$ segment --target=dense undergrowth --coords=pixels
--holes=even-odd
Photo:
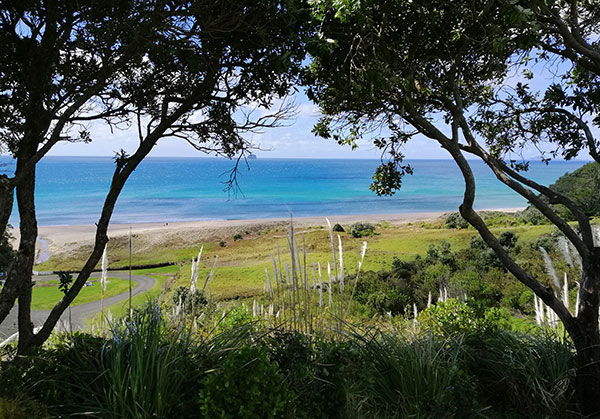
[[[82,333],[55,336],[45,347],[23,359],[12,359],[11,348],[5,348],[0,376],[0,419],[25,417],[172,418],[369,418],[578,417],[574,397],[575,353],[557,321],[539,319],[532,292],[513,279],[479,237],[473,236],[461,246],[439,240],[411,259],[392,258],[387,268],[375,271],[376,264],[367,263],[372,239],[376,248],[385,232],[380,226],[357,238],[331,228],[328,236],[316,231],[319,240],[330,239],[318,249],[290,224],[286,250],[277,246],[266,270],[261,265],[264,292],[249,299],[223,301],[216,297],[211,285],[221,280],[219,271],[196,260],[180,269],[176,278],[161,295],[160,303],[154,302],[111,324],[110,330],[98,335]],[[555,232],[526,236],[517,229],[502,227],[498,235],[505,249],[543,283],[552,287],[573,308],[576,297],[579,265],[567,241]],[[460,218],[450,215],[445,232],[460,230]],[[491,214],[502,225],[512,225],[503,216]],[[557,285],[557,274],[565,281]]]
[[[453,299],[423,313],[425,320],[417,326],[409,320],[392,332],[374,329],[356,330],[328,337],[266,327],[260,322],[226,316],[212,330],[187,328],[176,318],[165,316],[157,304],[151,304],[114,323],[109,334],[101,337],[82,333],[57,337],[51,344],[26,358],[4,364],[0,374],[0,418],[87,417],[112,418],[269,418],[406,418],[523,417],[574,417],[573,392],[574,353],[570,345],[552,333],[541,329],[531,334],[521,334],[505,330],[502,323],[492,318],[461,319],[459,307],[465,305]]]

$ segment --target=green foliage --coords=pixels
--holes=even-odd
[[[445,220],[445,224],[446,228],[459,229],[465,229],[469,227],[469,223],[457,212],[454,212],[447,215]]]
[[[276,363],[272,362],[266,349],[260,346],[245,345],[237,348],[227,354],[216,369],[206,374],[201,383],[198,395],[198,404],[201,415],[207,418],[273,418],[285,416],[286,412],[294,400],[294,395],[289,388]]]
[[[498,330],[493,333],[479,333],[467,335],[465,341],[466,358],[468,371],[478,378],[480,388],[487,403],[491,404],[499,411],[512,412],[519,415],[524,411],[540,417],[549,417],[568,416],[567,412],[573,397],[574,389],[573,383],[575,360],[573,349],[569,343],[552,335],[524,335]]]
[[[341,224],[337,223],[333,226],[332,230],[335,232],[345,232],[345,230]]]
[[[400,418],[413,417],[420,418],[443,417],[472,417],[477,411],[477,390],[474,380],[462,371],[460,345],[448,345],[444,341],[429,337],[409,342],[394,336],[381,335],[376,338],[366,342],[362,348],[365,358],[371,360],[371,364],[367,368],[368,402],[376,418]]]
[[[242,234],[238,233],[237,233],[233,236],[233,240],[235,241],[242,240],[243,238]]]
[[[226,313],[224,317],[220,319],[217,330],[220,332],[224,332],[245,326],[250,325],[253,321],[252,315],[248,313],[247,309],[243,306],[238,305]]]
[[[101,369],[104,373],[97,388],[91,391],[89,396],[104,417],[117,418],[123,417],[134,418],[158,417],[165,418],[172,416],[181,402],[182,383],[185,375],[189,373],[184,367],[185,358],[189,343],[186,336],[179,331],[172,332],[168,330],[158,306],[150,301],[144,308],[135,311],[130,322],[124,318],[112,326],[113,337],[103,349],[101,359]]]
[[[9,399],[0,396],[0,419],[46,419],[50,418],[48,413],[46,407],[36,402],[26,398]]]
[[[494,331],[500,328],[510,329],[510,313],[504,309],[492,308],[486,310],[483,316],[479,316],[475,310],[468,305],[455,299],[448,299],[446,302],[433,305],[420,313],[418,319],[424,330],[431,331],[434,335],[447,337],[470,332],[483,332]]]
[[[591,162],[577,169],[571,173],[567,173],[559,178],[554,184],[550,185],[550,189],[568,197],[587,215],[591,217],[596,216],[600,216],[600,198],[597,193],[590,193],[590,191],[596,191],[600,190],[600,165],[595,162]],[[562,205],[553,205],[554,209],[558,212],[561,217],[571,220],[576,219],[567,208]],[[534,206],[529,206],[524,212],[532,213],[534,218],[546,219]],[[547,198],[542,198],[547,201]]]
[[[353,342],[342,342],[330,341],[309,336],[295,332],[275,331],[274,335],[266,340],[271,354],[271,358],[276,362],[296,396],[294,412],[293,416],[299,418],[342,418],[347,417],[346,390],[345,375],[359,375],[360,365],[364,364]]]
[[[351,235],[355,238],[367,237],[375,234],[375,225],[368,223],[356,223],[352,225],[350,231]]]
[[[17,254],[10,243],[13,237],[7,228],[0,237],[0,274],[4,274],[8,269]],[[5,279],[0,276],[0,279]]]
[[[67,293],[72,283],[73,279],[72,274],[66,271],[59,271],[55,273],[57,273],[59,280],[59,287],[58,285],[59,290],[65,294]]]
[[[172,295],[172,304],[176,306],[180,305],[186,314],[190,314],[194,312],[198,312],[208,304],[208,299],[204,290],[198,289],[193,293],[190,291],[189,287],[180,286],[175,289]]]
[[[527,224],[536,225],[549,223],[549,220],[536,208],[530,205],[522,211],[518,212],[516,216],[522,223]]]
[[[456,263],[456,259],[454,254],[451,249],[451,245],[447,240],[442,240],[437,246],[433,244],[430,245],[427,251],[425,262],[429,264],[441,263],[441,264],[453,267]]]
[[[389,331],[360,331],[339,340],[281,330],[264,330],[247,323],[215,333],[205,331],[192,341],[180,333],[178,327],[166,323],[154,305],[134,314],[132,321],[122,320],[115,324],[113,338],[106,339],[85,334],[61,335],[48,346],[18,363],[0,365],[0,383],[3,393],[0,403],[0,413],[9,412],[11,419],[27,411],[30,418],[91,416],[104,418],[167,417],[227,418],[232,417],[346,418],[465,417],[519,417],[524,412],[535,417],[568,417],[573,401],[574,353],[572,347],[557,336],[540,334],[522,335],[507,331],[506,311],[492,309],[481,315],[467,305],[452,299],[420,313],[420,328],[430,327],[429,333],[408,336]]]
[[[403,313],[405,308],[410,302],[409,296],[402,293],[398,286],[399,285],[395,278],[388,273],[382,272],[377,273],[369,271],[362,274],[359,281],[356,286],[355,295],[355,301],[368,307],[374,313],[383,314],[390,313],[394,315]]]
[[[226,242],[224,241],[220,241],[219,244],[220,247],[226,247]]]

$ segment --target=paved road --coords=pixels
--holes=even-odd
[[[71,307],[71,314],[73,331],[84,327],[84,319],[89,318],[101,311],[101,300],[96,301]],[[15,305],[5,320],[0,326],[0,342],[17,331],[17,307]],[[133,274],[132,279],[137,283],[136,287],[131,291],[134,296],[147,291],[151,289],[156,280],[147,276]],[[44,310],[42,311],[32,311],[32,320],[35,327],[41,326],[48,315],[50,311]],[[128,298],[129,291],[104,299],[104,306],[106,307]],[[109,278],[118,278],[121,280],[128,280],[129,276],[128,272],[114,272],[109,272]],[[35,276],[33,280],[40,279],[45,280],[58,278],[53,275]],[[68,324],[69,309],[62,314],[61,320]],[[92,277],[98,278],[100,274],[95,272]]]

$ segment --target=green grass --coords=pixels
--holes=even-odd
[[[55,286],[48,286],[46,287],[33,287],[32,306],[32,310],[47,310],[52,309],[57,302],[65,295]],[[79,294],[71,305],[78,305],[96,301],[101,299],[101,287],[99,281],[94,281],[92,286],[83,287]],[[115,278],[108,278],[107,288],[105,294],[105,298],[120,294],[127,291],[129,287],[128,281]],[[136,284],[134,281],[133,285],[135,288]]]
[[[153,268],[132,270],[133,274],[138,275],[161,274],[176,274],[180,269],[179,265],[171,265],[167,266]]]
[[[224,299],[250,297],[262,293],[265,279],[264,267],[272,271],[271,254],[277,257],[276,244],[280,245],[282,262],[290,264],[285,227],[265,233],[245,237],[238,241],[228,240],[226,247],[220,247],[217,242],[199,242],[194,246],[189,246],[189,242],[170,241],[166,244],[148,244],[143,237],[135,239],[140,249],[134,254],[133,263],[140,264],[166,262],[177,262],[174,266],[137,270],[137,274],[178,274],[180,262],[184,264],[173,285],[189,286],[191,259],[197,256],[200,246],[204,246],[199,281],[200,288],[213,263],[214,257],[218,256],[214,277],[207,290],[215,299]],[[436,228],[412,224],[399,226],[379,225],[374,236],[363,238],[353,238],[349,233],[340,233],[343,242],[345,271],[349,273],[356,271],[363,240],[369,242],[363,266],[364,271],[376,271],[389,269],[395,256],[403,260],[412,260],[418,255],[424,255],[431,244],[438,244],[442,240],[450,241],[453,251],[467,247],[471,237],[478,234],[473,228],[459,230],[442,228],[440,223]],[[320,263],[325,274],[327,262],[332,260],[329,234],[327,229],[298,227],[297,239],[301,252],[306,247],[308,264]],[[522,244],[533,240],[541,234],[549,233],[552,229],[551,225],[496,227],[491,229],[496,235],[508,229],[516,232]],[[89,249],[84,246],[67,259],[54,257],[36,268],[41,270],[54,269],[65,269],[80,266]],[[127,262],[127,238],[111,240],[109,248],[110,267],[121,266]],[[154,289],[153,296],[161,292]],[[308,278],[312,283],[312,272]],[[140,296],[141,302],[147,297]]]
[[[207,287],[208,292],[217,299],[243,298],[261,294],[264,288],[265,278],[264,267],[272,273],[271,253],[276,257],[276,243],[280,246],[282,262],[290,264],[286,238],[270,236],[249,240],[244,240],[233,243],[223,248],[213,246],[209,252],[205,250],[199,273],[199,286],[203,285],[204,280],[210,270],[214,256],[219,256],[212,282]],[[472,229],[430,229],[412,225],[406,226],[379,228],[376,235],[364,238],[353,238],[349,233],[341,233],[344,256],[345,272],[350,273],[356,272],[363,240],[367,241],[368,245],[363,267],[364,271],[376,271],[389,269],[395,256],[404,260],[412,260],[418,255],[424,255],[431,244],[438,244],[442,240],[448,240],[454,250],[468,247],[471,237],[478,234]],[[306,246],[308,266],[320,262],[325,276],[327,263],[332,260],[329,233],[322,229],[304,233],[297,236],[298,245],[301,250]],[[497,235],[506,230],[516,231],[521,243],[533,240],[540,235],[551,232],[551,226],[523,226],[496,228],[491,228]],[[186,262],[174,285],[188,286],[191,272],[191,265]],[[312,283],[312,271],[308,280]],[[337,237],[336,239],[336,258],[337,256]]]

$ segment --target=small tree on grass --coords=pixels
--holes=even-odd
[[[320,105],[324,116],[314,128],[318,135],[352,145],[366,134],[382,132],[387,135],[372,135],[374,144],[390,156],[375,173],[372,189],[380,194],[390,194],[401,185],[402,176],[412,169],[403,163],[402,146],[417,136],[434,141],[454,159],[465,182],[465,190],[460,213],[478,232],[506,268],[556,312],[576,347],[578,358],[576,388],[583,411],[595,415],[600,414],[600,336],[598,326],[600,295],[600,249],[595,242],[590,219],[580,207],[565,195],[540,184],[526,175],[527,163],[520,157],[524,147],[537,148],[545,161],[561,156],[568,159],[587,152],[599,165],[598,140],[594,133],[600,124],[600,46],[596,38],[600,32],[600,10],[593,1],[461,1],[395,0],[375,1],[325,0],[316,2],[315,14],[322,22],[318,43],[312,51],[314,58],[309,79],[309,96]],[[544,285],[517,263],[473,207],[476,194],[475,176],[467,156],[483,161],[501,182],[529,201],[570,241],[582,259],[580,302],[577,317],[562,304],[559,291]],[[552,207],[560,203],[576,218],[577,226],[572,226]]]

